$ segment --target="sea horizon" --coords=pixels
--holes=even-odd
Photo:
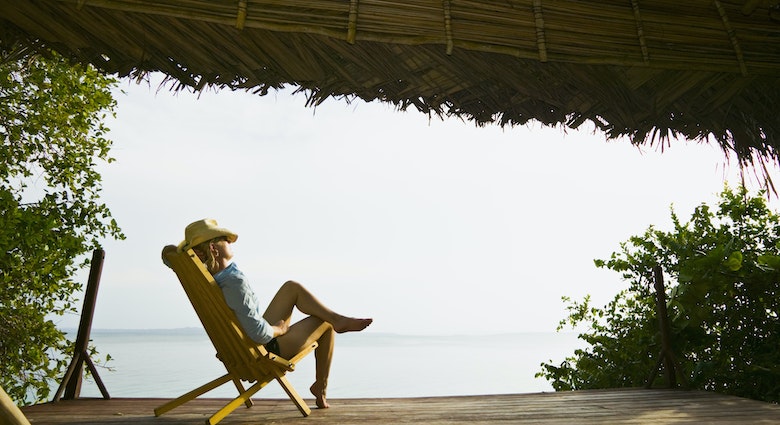
[[[514,332],[485,335],[416,335],[367,331],[337,335],[328,391],[329,398],[383,398],[476,395],[552,392],[553,388],[545,379],[533,377],[541,368],[541,362],[560,362],[584,344],[577,336],[578,332]],[[132,397],[173,398],[224,374],[225,370],[202,327],[149,329],[91,329],[91,344],[99,353],[93,360],[98,363],[108,355],[112,356],[107,365],[98,367],[98,374],[112,397]],[[314,355],[308,355],[287,378],[304,398],[309,397],[308,388],[314,378]],[[278,385],[271,384],[258,393],[255,398],[287,398]],[[238,394],[231,383],[207,393],[203,397],[233,397]],[[81,397],[101,397],[100,392],[92,379],[84,379]],[[67,330],[69,338],[75,338],[76,329]]]

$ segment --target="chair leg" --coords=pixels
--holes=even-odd
[[[246,391],[244,387],[239,378],[234,378],[233,381],[240,395]],[[245,402],[245,404],[247,408],[251,408],[253,405],[251,398],[248,398]]]
[[[297,407],[303,416],[306,417],[311,414],[311,410],[306,403],[297,392],[290,383],[284,374],[276,376],[276,379],[292,401]]]
[[[199,387],[181,396],[162,405],[154,410],[155,416],[159,416],[185,403],[194,399],[203,394],[216,388],[233,379],[230,373],[225,375]]]
[[[215,425],[223,419],[233,411],[240,405],[251,399],[252,395],[253,395],[269,383],[271,379],[266,379],[262,381],[259,380],[252,386],[211,416],[206,422],[208,425]]]

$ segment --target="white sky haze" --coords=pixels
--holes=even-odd
[[[589,293],[600,306],[624,286],[617,273],[594,268],[593,258],[606,258],[631,236],[643,233],[651,223],[665,229],[670,225],[670,205],[685,219],[700,202],[712,202],[727,180],[736,185],[738,171],[716,146],[676,141],[662,153],[647,147],[640,151],[625,140],[605,141],[604,134],[543,127],[539,124],[503,129],[496,126],[480,127],[454,119],[429,118],[415,111],[397,112],[391,105],[331,100],[316,108],[305,108],[305,96],[286,90],[263,97],[241,92],[174,93],[151,84],[119,83],[117,118],[109,122],[115,163],[101,166],[104,200],[128,238],[124,241],[105,241],[106,255],[93,328],[172,328],[200,326],[174,274],[160,263],[161,246],[180,243],[186,224],[210,216],[240,235],[234,247],[236,264],[249,276],[258,295],[267,301],[284,280],[298,280],[339,313],[375,318],[369,331],[405,334],[472,334],[553,330],[565,314],[561,295],[578,299]],[[78,316],[61,319],[62,326],[78,326]]]

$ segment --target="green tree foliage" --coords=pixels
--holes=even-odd
[[[113,112],[115,105],[110,89],[117,82],[89,66],[73,65],[57,55],[29,55],[3,49],[0,59],[0,210],[0,317],[0,384],[17,403],[32,402],[47,398],[52,380],[61,377],[71,346],[51,318],[76,311],[75,298],[82,285],[74,280],[74,274],[90,260],[89,252],[98,246],[99,239],[105,237],[124,238],[106,206],[98,201],[102,181],[95,167],[99,161],[110,162],[109,151],[111,143],[105,136],[104,118]]]
[[[629,285],[603,308],[591,307],[589,297],[578,303],[566,298],[569,316],[560,322],[559,330],[568,325],[588,327],[588,331],[578,335],[590,346],[579,350],[559,364],[542,363],[542,370],[537,375],[548,379],[556,390],[626,387],[644,385],[653,370],[661,348],[658,320],[655,306],[652,269],[657,263],[664,271],[673,349],[690,387],[768,401],[780,402],[780,223],[779,216],[769,210],[762,194],[752,198],[743,187],[735,192],[728,188],[722,192],[716,212],[704,203],[697,207],[688,222],[683,224],[672,211],[673,231],[663,232],[651,227],[642,235],[631,238],[607,260],[596,260],[596,265],[617,271]],[[661,373],[655,383],[665,384]]]

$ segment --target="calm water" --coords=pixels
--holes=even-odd
[[[365,332],[338,335],[328,393],[330,398],[439,396],[542,392],[553,389],[544,379],[534,378],[540,363],[551,359],[558,362],[582,345],[574,333],[523,333],[503,335],[456,337],[452,336],[406,336]],[[99,368],[98,372],[112,397],[176,397],[223,374],[225,370],[216,357],[210,342],[202,329],[180,329],[176,330],[109,331],[92,330],[92,341],[102,356],[109,353],[113,359],[108,364],[113,370]],[[287,376],[303,396],[308,398],[308,388],[314,378],[314,355],[309,355],[298,364],[295,372]],[[260,398],[287,398],[279,386],[273,383],[256,394]],[[231,383],[205,394],[209,397],[233,397],[237,392]],[[94,381],[89,380],[82,385],[82,397],[101,396]]]

